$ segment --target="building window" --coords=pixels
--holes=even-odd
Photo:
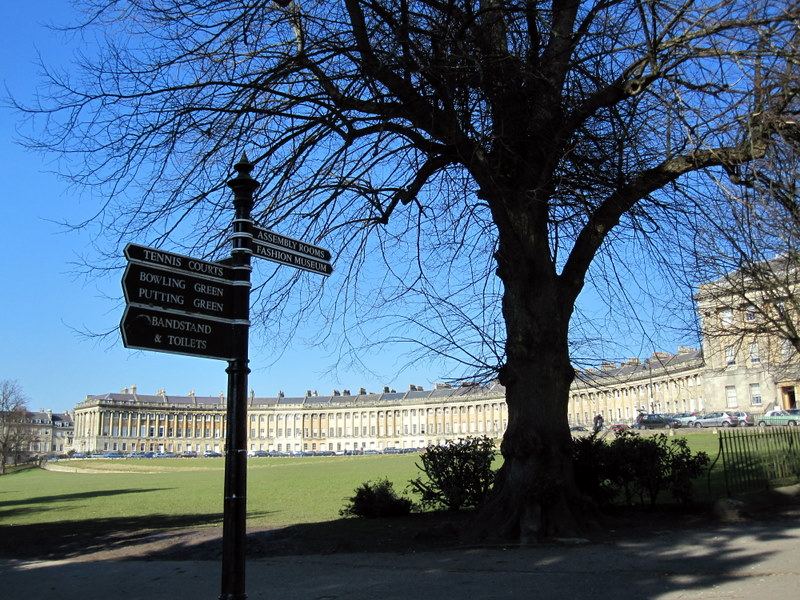
[[[725,386],[726,406],[729,408],[734,408],[738,407],[737,395],[735,386]]]
[[[781,353],[783,361],[787,361],[791,359],[794,353],[794,347],[791,341],[787,339],[781,340]]]
[[[752,323],[756,321],[756,310],[754,306],[750,305],[745,308],[744,314],[745,322]]]
[[[727,365],[734,365],[736,361],[735,358],[735,347],[731,345],[725,348],[725,356]]]
[[[720,311],[719,315],[720,321],[720,325],[723,327],[730,327],[733,323],[733,310],[727,308]]]
[[[760,354],[758,342],[753,342],[749,344],[749,351],[750,361],[752,364],[756,364],[760,363]]]
[[[750,391],[750,397],[751,405],[756,406],[762,406],[762,400],[760,388],[760,383],[753,383],[749,385]]]

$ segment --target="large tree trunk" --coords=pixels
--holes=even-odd
[[[536,328],[540,330],[541,340],[530,339],[526,357],[510,357],[499,378],[506,388],[509,421],[501,447],[504,463],[499,471],[490,500],[482,514],[486,533],[529,543],[538,538],[555,536],[568,537],[584,532],[591,514],[586,500],[577,490],[573,474],[571,437],[567,420],[567,405],[570,387],[574,374],[566,347],[566,332],[551,321],[543,318]]]
[[[513,227],[513,235],[505,235],[501,228],[497,273],[504,283],[503,311],[507,330],[506,363],[500,371],[500,383],[505,386],[509,417],[501,448],[504,459],[488,503],[481,514],[482,533],[491,536],[497,535],[527,543],[542,537],[568,537],[580,534],[589,524],[592,514],[589,503],[576,488],[572,460],[572,445],[567,416],[570,386],[574,378],[568,347],[569,324],[580,282],[563,282],[557,273],[543,235],[519,233],[524,227]]]
[[[543,537],[571,537],[584,532],[589,514],[586,501],[577,490],[573,474],[571,437],[567,423],[566,404],[572,377],[568,361],[562,356],[555,357],[553,348],[541,347],[540,360],[525,365],[518,363],[512,380],[506,382],[506,394],[509,410],[509,421],[501,447],[504,463],[498,473],[491,498],[483,514],[489,533],[527,543]]]

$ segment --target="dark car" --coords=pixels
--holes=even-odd
[[[637,420],[636,427],[643,430],[650,429],[654,429],[675,428],[680,427],[680,421],[677,419],[667,415],[659,414],[644,414]]]
[[[203,452],[203,457],[223,457],[221,456],[223,455],[218,452],[209,450],[207,450]]]
[[[629,429],[628,425],[623,423],[619,423],[619,424],[612,425],[610,429],[615,432],[621,432]]]

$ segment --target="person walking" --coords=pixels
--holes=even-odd
[[[604,420],[602,414],[598,414],[594,417],[593,424],[593,430],[595,434],[601,431],[603,427]]]

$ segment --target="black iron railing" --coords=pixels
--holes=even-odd
[[[800,482],[800,427],[771,427],[767,428],[741,428],[719,431],[719,457],[723,468],[725,489],[728,496],[743,493],[757,491]]]

